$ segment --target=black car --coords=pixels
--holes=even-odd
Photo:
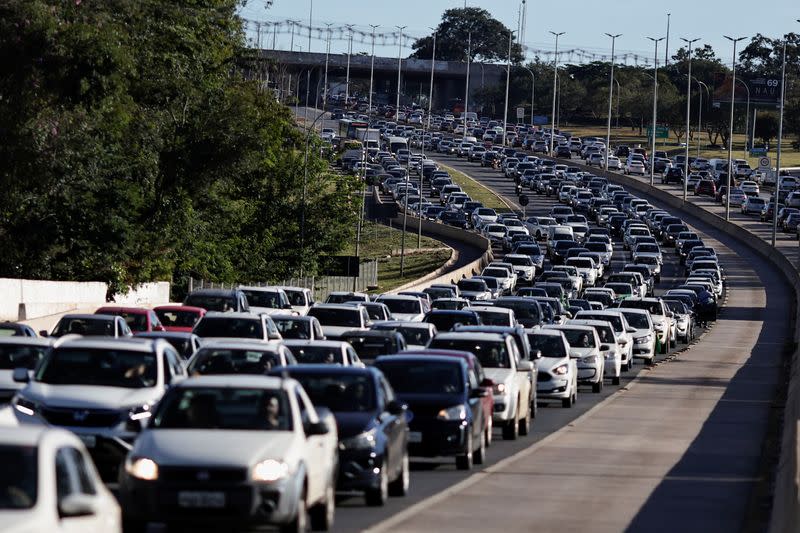
[[[409,451],[412,456],[436,457],[455,456],[457,469],[463,470],[471,469],[473,463],[482,464],[485,456],[484,423],[484,414],[481,401],[475,401],[491,393],[478,383],[470,384],[467,361],[456,357],[421,355],[397,355],[377,358],[374,366],[383,372],[397,395],[398,399],[405,404],[410,412],[409,433]]]
[[[342,334],[338,340],[351,344],[358,355],[360,359],[367,361],[373,360],[378,356],[383,355],[394,354],[406,349],[406,343],[402,335],[394,331],[364,330],[352,330]]]
[[[663,184],[676,183],[683,183],[683,169],[679,167],[675,167],[667,170],[662,176],[661,180]]]
[[[228,290],[220,289],[200,289],[192,292],[186,297],[183,303],[184,305],[198,307],[211,311],[218,311],[249,312],[249,304],[246,296],[241,290],[235,289]]]
[[[333,414],[337,424],[339,441],[339,472],[337,478],[337,491],[364,491],[367,505],[374,506],[384,505],[388,496],[406,496],[409,486],[408,427],[405,405],[398,401],[392,387],[380,371],[375,368],[342,367],[329,365],[302,365],[273,370],[272,375],[280,376],[286,374],[301,384],[314,405],[328,408]]]
[[[202,342],[200,338],[196,334],[189,332],[165,332],[146,332],[138,334],[136,338],[160,338],[165,340],[174,347],[184,360],[188,360],[199,348]]]
[[[439,221],[444,224],[460,228],[465,229],[467,225],[467,220],[466,216],[463,212],[459,211],[442,211],[439,215]]]
[[[569,146],[561,145],[556,148],[555,152],[555,156],[559,158],[563,158],[570,159],[572,158],[572,153]]]
[[[483,325],[480,317],[476,312],[469,310],[447,310],[439,309],[431,311],[425,315],[424,322],[431,323],[435,325],[438,331],[442,332],[451,331],[456,324],[471,325]]]
[[[0,322],[0,336],[8,336],[37,337],[35,330],[29,326],[20,323],[5,321],[7,322]]]

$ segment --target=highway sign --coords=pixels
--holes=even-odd
[[[524,119],[525,117],[525,108],[523,107],[517,107],[516,110],[516,118],[519,119]]]
[[[667,127],[663,126],[656,126],[656,138],[666,139],[669,135],[669,131]],[[647,137],[651,137],[652,127],[647,127]]]
[[[771,169],[771,161],[769,157],[760,157],[759,160],[759,168],[760,170],[767,169]]]

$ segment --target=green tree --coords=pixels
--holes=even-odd
[[[499,21],[493,18],[487,10],[475,7],[446,9],[436,31],[436,60],[465,61],[467,54],[468,42],[470,42],[469,50],[471,60],[488,61],[505,61],[508,56],[508,41],[509,29]],[[433,50],[433,35],[416,40],[412,46],[415,51],[410,57],[421,59],[431,59]],[[523,59],[521,46],[512,40],[511,62],[518,63]]]

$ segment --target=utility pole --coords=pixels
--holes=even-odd
[[[657,94],[658,88],[657,77],[658,65],[657,67],[658,51],[658,42],[666,38],[656,38],[648,37],[646,38],[654,42],[655,49],[654,56],[654,72],[653,77],[654,81],[653,92],[653,113],[651,135],[650,171],[650,185],[654,186],[654,155],[656,144],[655,139],[656,135],[657,115]]]
[[[781,93],[778,135],[776,157],[776,189],[773,212],[772,245],[774,248],[776,244],[778,208],[781,182],[780,177],[781,153],[781,148],[783,128],[784,107],[785,97],[785,89],[786,49],[788,36],[784,36],[782,54],[781,87]]]
[[[681,40],[687,43],[688,54],[688,69],[687,92],[686,124],[685,143],[685,154],[683,183],[684,187],[683,196],[683,201],[686,202],[688,193],[689,145],[690,115],[691,84],[692,80],[692,73],[691,69],[692,63],[692,44],[700,39],[699,38],[689,39],[681,38]],[[698,130],[698,135],[700,134]]]
[[[550,142],[549,151],[551,156],[553,155],[555,128],[556,101],[557,83],[558,53],[558,38],[566,32],[557,32],[549,31],[549,33],[555,36],[555,47],[553,67],[554,67],[553,90],[552,110],[551,121]]]
[[[347,25],[349,32],[349,39],[347,59],[346,74],[346,81],[345,104],[345,109],[348,109],[349,99],[350,68],[350,61],[352,49],[353,25]]]
[[[733,43],[732,72],[731,95],[731,105],[729,125],[728,155],[727,162],[727,179],[725,220],[729,220],[730,216],[730,196],[732,181],[731,177],[732,171],[732,151],[735,98],[736,68],[736,47],[738,42],[745,39],[747,37],[734,38],[727,36],[722,36]]]
[[[401,248],[400,277],[403,278],[405,271],[405,244],[407,228],[408,204],[409,191],[408,190],[409,177],[408,170],[406,172],[405,184],[406,184],[405,190],[403,216],[403,228],[401,236]],[[398,67],[397,90],[396,102],[395,121],[399,124],[400,103],[401,81],[402,53],[403,32],[406,26],[396,26],[399,34],[398,59]],[[410,152],[409,152],[407,161],[410,161]]]
[[[331,23],[326,23],[327,29],[327,41],[325,63],[323,97],[322,107],[323,113],[326,108],[328,97],[328,76],[329,58],[331,42]]]
[[[433,43],[431,65],[431,69],[429,95],[427,121],[427,131],[430,132],[431,128],[431,121],[432,107],[435,61],[436,48],[437,28],[430,28],[433,32]],[[418,234],[417,249],[421,248],[422,226],[422,205],[420,201],[418,209]],[[425,123],[423,123],[422,150],[423,157],[425,153]],[[423,178],[422,167],[420,167],[420,193],[422,192]]]
[[[511,60],[511,53],[513,36],[513,32],[509,31],[508,57],[507,60],[507,74],[505,94],[504,116],[503,123],[503,127],[502,144],[504,148],[506,145],[507,125],[507,121],[509,98],[510,72]]]
[[[311,54],[312,28],[313,3],[313,0],[310,0],[309,19],[308,41],[308,45],[307,52]]]
[[[464,113],[463,117],[464,121],[465,135],[466,133],[466,114],[468,110],[469,92],[470,71],[471,51],[471,30],[468,34],[468,41],[466,73],[466,85],[464,105]]]
[[[608,170],[608,160],[610,149],[610,138],[611,126],[612,108],[613,96],[614,74],[615,46],[615,40],[623,34],[613,34],[606,33],[605,35],[612,39],[611,63],[610,74],[609,96],[608,107],[607,132],[605,155],[605,169]]]
[[[665,47],[664,54],[665,52],[665,60],[664,62],[665,68],[669,65],[669,45],[670,29],[670,25],[671,13],[668,13],[667,16],[666,38]]]

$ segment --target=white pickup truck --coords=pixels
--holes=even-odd
[[[307,531],[309,523],[314,530],[329,530],[333,525],[338,451],[337,426],[332,414],[324,408],[316,410],[300,384],[294,379],[262,376],[224,375],[185,379],[168,391],[125,460],[125,469],[120,478],[120,493],[126,526],[136,529],[153,521],[236,528],[275,525],[286,531]],[[187,442],[201,442],[203,446],[187,446]]]

